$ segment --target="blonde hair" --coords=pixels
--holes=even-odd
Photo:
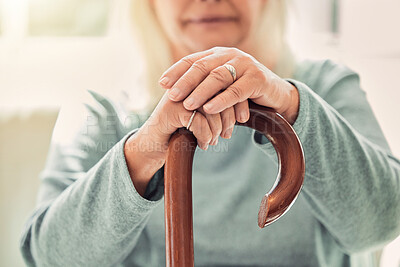
[[[165,92],[158,84],[158,81],[163,72],[173,64],[171,54],[166,36],[160,25],[152,8],[149,0],[132,0],[132,7],[131,12],[135,34],[144,58],[144,68],[146,79],[144,83],[145,90],[143,91],[146,100],[145,111],[149,112],[153,110]],[[262,54],[266,56],[273,66],[272,70],[278,75],[283,78],[291,78],[294,66],[294,60],[290,49],[286,41],[286,27],[287,7],[286,0],[268,0],[262,13],[258,28],[256,30],[256,42]]]

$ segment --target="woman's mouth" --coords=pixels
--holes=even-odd
[[[230,23],[238,21],[239,20],[235,17],[222,17],[217,16],[213,17],[208,17],[192,18],[185,20],[184,21],[184,25],[192,24],[197,25],[205,25],[203,26],[212,25],[217,25],[226,23]]]

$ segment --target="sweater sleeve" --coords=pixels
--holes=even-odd
[[[304,150],[306,166],[305,180],[302,193],[315,217],[327,230],[342,250],[347,254],[379,248],[397,237],[400,233],[400,161],[392,154],[367,100],[366,94],[360,87],[358,74],[342,66],[332,66],[330,62],[330,70],[319,72],[318,82],[313,83],[316,89],[312,90],[308,85],[293,79],[287,79],[298,88],[300,98],[300,103],[298,116],[293,126],[298,135]],[[253,139],[254,144],[276,161],[276,153],[271,143],[263,136],[256,132]]]
[[[26,263],[31,266],[111,266],[123,261],[136,245],[138,239],[148,220],[150,213],[161,201],[162,196],[161,189],[149,192],[149,199],[142,197],[136,190],[131,180],[125,160],[123,146],[128,137],[136,132],[141,123],[137,116],[123,116],[109,100],[91,91],[90,100],[81,105],[73,105],[61,110],[53,134],[46,166],[41,175],[41,182],[36,209],[27,222],[21,240],[21,251]],[[158,180],[162,175],[161,170],[154,175],[153,179]]]

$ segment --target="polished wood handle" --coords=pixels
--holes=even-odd
[[[164,183],[166,243],[166,266],[194,266],[193,235],[192,194],[192,164],[197,142],[193,134],[182,127],[174,133],[170,140],[165,164]],[[258,214],[258,226],[262,228],[277,220],[291,207],[299,193],[303,183],[305,171],[305,164],[302,146],[296,134],[290,124],[279,114],[272,109],[258,105],[249,100],[250,119],[245,123],[236,123],[236,125],[250,127],[265,135],[270,141],[277,152],[279,168],[275,183],[268,193],[263,196],[261,202]]]

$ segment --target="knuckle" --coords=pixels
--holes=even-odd
[[[264,71],[262,71],[258,69],[256,70],[252,73],[252,78],[259,81],[266,81],[266,77],[263,72]]]
[[[220,50],[224,47],[218,46],[214,46],[211,50],[215,52]]]
[[[186,56],[184,57],[180,60],[181,62],[187,64],[187,65],[191,65],[193,64],[193,60],[189,57],[191,56]]]
[[[237,48],[235,47],[232,47],[228,48],[228,51],[234,54],[240,54],[241,51]]]
[[[243,54],[239,56],[240,62],[242,62],[248,64],[253,63],[253,59],[252,57],[248,55]]]
[[[238,87],[233,85],[231,86],[230,86],[228,91],[235,99],[240,100],[241,100],[242,96],[242,90]]]
[[[210,76],[218,82],[221,83],[226,83],[226,77],[222,71],[221,67],[216,69],[212,70],[210,74]]]
[[[205,75],[208,74],[208,65],[205,60],[199,60],[195,62],[192,66],[192,68],[200,72]]]

